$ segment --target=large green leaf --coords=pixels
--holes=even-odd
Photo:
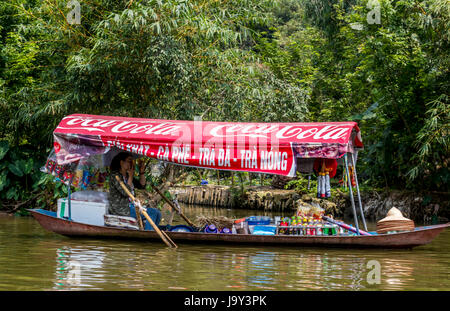
[[[43,173],[39,173],[39,178],[37,178],[36,182],[35,182],[32,187],[34,191],[35,190],[43,185],[47,182],[52,180],[54,178],[50,176],[52,175],[45,174]]]
[[[15,175],[19,177],[22,177],[23,175],[23,166],[22,161],[18,160],[13,163],[10,163],[8,166],[9,170]]]
[[[10,187],[12,188],[9,188],[6,194],[6,198],[9,200],[13,199],[16,200],[17,200],[19,196],[18,192],[17,192],[15,187]]]
[[[2,160],[7,153],[9,149],[9,145],[8,141],[0,141],[0,160]]]
[[[7,185],[8,187],[7,171],[4,171],[0,173],[0,191],[2,191]]]
[[[29,160],[23,162],[23,173],[26,175],[30,174],[32,171],[34,162],[32,158],[27,159]]]
[[[377,108],[378,108],[379,103],[377,102],[376,102],[370,106],[367,110],[362,113],[353,115],[349,119],[353,121],[356,120],[365,120],[373,118],[377,116],[376,114],[377,113],[373,111]]]

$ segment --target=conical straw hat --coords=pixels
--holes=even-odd
[[[411,220],[404,217],[401,212],[397,208],[393,207],[389,211],[386,217],[381,220],[377,222],[377,233],[382,234],[391,231],[407,231],[414,230],[414,222]]]
[[[411,221],[410,219],[406,218],[402,215],[401,211],[394,207],[388,211],[387,216],[388,217],[386,217],[380,220],[379,222],[392,221]]]

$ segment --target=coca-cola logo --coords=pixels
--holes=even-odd
[[[317,124],[262,124],[238,123],[220,124],[208,122],[201,126],[202,132],[202,136],[208,136],[217,138],[242,137],[274,139],[304,140],[304,139],[321,141],[326,140],[338,140],[350,138],[350,133],[355,124],[347,123],[335,124],[331,123]],[[79,129],[91,132],[99,132],[117,134],[171,135],[178,136],[186,130],[193,135],[193,128],[185,121],[177,123],[169,121],[157,122],[160,120],[133,120],[107,119],[77,116],[70,116],[63,119],[57,129],[68,130],[72,130]]]
[[[228,125],[219,125],[212,128],[209,132],[211,136],[223,138],[237,136],[257,138],[269,138],[271,134],[273,138],[282,139],[291,139],[295,138],[299,140],[310,138],[316,140],[336,140],[347,137],[352,127],[332,125],[319,126],[307,125],[257,125],[247,124],[241,125],[232,124]]]
[[[96,118],[87,118],[70,116],[63,119],[63,122],[56,129],[71,130],[77,129],[86,130],[92,132],[106,132],[106,129],[112,133],[121,133],[138,134],[140,133],[150,135],[150,134],[157,135],[169,135],[178,131],[182,127],[171,122],[155,123],[130,121],[114,120],[108,120]],[[64,120],[66,119],[71,119],[68,121]]]

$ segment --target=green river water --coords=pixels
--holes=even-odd
[[[256,291],[269,290],[293,291],[302,290],[450,290],[450,229],[446,230],[430,244],[409,250],[398,250],[380,249],[376,250],[278,247],[262,247],[231,245],[227,246],[180,244],[177,250],[169,249],[161,242],[139,242],[118,240],[78,239],[69,238],[45,231],[34,218],[0,215],[0,290],[113,290],[157,290],[161,291],[184,290],[219,290],[223,291],[244,290]],[[194,207],[185,207],[184,213],[194,221],[196,215],[238,217],[263,214],[262,212]],[[374,262],[379,263],[379,280],[373,278],[374,266],[367,265]],[[374,230],[375,224],[369,223],[369,230]],[[177,224],[183,222],[179,219],[175,219]]]

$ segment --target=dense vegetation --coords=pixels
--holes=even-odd
[[[377,0],[190,0],[98,0],[80,1],[81,24],[69,24],[72,8],[67,0],[0,0],[0,201],[27,201],[46,188],[51,180],[38,171],[51,147],[52,131],[63,116],[72,113],[82,113],[176,119],[192,119],[196,116],[215,121],[334,121],[353,120],[359,122],[366,148],[360,155],[360,179],[375,187],[421,189],[429,191],[447,191],[449,176],[449,50],[450,4],[447,0],[399,1]]]

